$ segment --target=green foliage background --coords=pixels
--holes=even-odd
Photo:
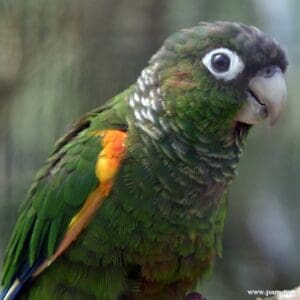
[[[299,227],[300,195],[299,181],[300,175],[300,120],[298,116],[300,109],[298,96],[300,92],[299,80],[300,68],[300,1],[294,0],[185,0],[109,0],[51,0],[0,0],[0,258],[2,262],[7,241],[16,218],[17,209],[29,186],[33,176],[50,151],[54,142],[68,127],[71,122],[85,112],[103,103],[111,96],[121,91],[134,81],[151,56],[170,33],[182,28],[196,25],[199,21],[226,20],[253,24],[276,37],[287,48],[290,65],[287,76],[289,97],[287,109],[283,117],[273,129],[266,124],[256,126],[250,135],[247,147],[240,165],[240,173],[230,190],[229,214],[225,230],[223,259],[217,261],[215,277],[203,285],[203,290],[208,299],[252,299],[247,294],[248,289],[281,289],[292,288],[300,283],[299,255],[300,251]]]

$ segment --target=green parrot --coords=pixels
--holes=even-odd
[[[89,113],[76,123],[64,137],[57,142],[49,158],[37,175],[21,207],[7,250],[2,273],[2,300],[25,299],[124,299],[140,300],[155,299],[201,299],[200,294],[192,293],[188,295],[202,279],[210,273],[216,256],[221,254],[221,239],[226,210],[226,191],[235,174],[247,134],[252,125],[268,118],[273,125],[282,112],[286,101],[286,86],[284,76],[287,66],[286,54],[276,41],[252,26],[227,22],[201,23],[196,27],[182,30],[170,36],[151,59],[134,84],[99,108]]]

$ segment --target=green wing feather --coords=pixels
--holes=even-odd
[[[54,252],[59,243],[62,239],[73,216],[79,211],[90,192],[94,190],[98,183],[95,173],[95,168],[97,157],[101,149],[100,137],[91,134],[94,130],[117,129],[126,130],[126,123],[125,118],[127,103],[126,96],[130,93],[130,89],[114,98],[106,105],[88,114],[73,126],[69,133],[57,142],[52,153],[42,169],[38,173],[30,190],[19,211],[18,217],[7,251],[2,274],[2,286],[8,287],[24,265],[28,263],[32,266],[39,257],[49,258]]]

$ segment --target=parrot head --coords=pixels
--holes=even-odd
[[[287,59],[284,51],[274,39],[268,36],[255,27],[237,23],[221,22],[201,23],[196,27],[182,30],[170,36],[164,43],[162,47],[150,60],[150,65],[154,66],[158,71],[167,114],[173,117],[191,121],[207,135],[212,136],[218,136],[223,135],[242,125],[248,128],[262,120],[269,119],[271,124],[274,124],[282,112],[286,102],[287,94],[284,76],[287,66]]]

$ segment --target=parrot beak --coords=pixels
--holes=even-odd
[[[285,79],[281,69],[277,66],[271,66],[261,70],[250,80],[247,92],[247,97],[246,102],[239,112],[235,119],[237,121],[248,124],[255,124],[269,117],[272,126],[277,121],[283,110],[287,99],[287,91]]]

